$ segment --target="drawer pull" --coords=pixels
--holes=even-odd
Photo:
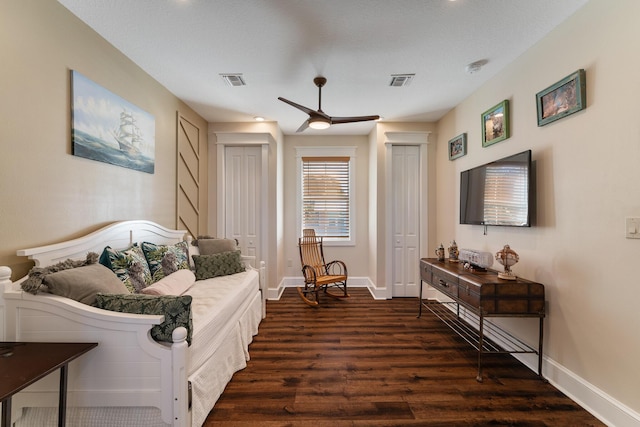
[[[447,282],[443,281],[445,280],[439,279],[439,284],[444,287],[448,287],[448,286]]]

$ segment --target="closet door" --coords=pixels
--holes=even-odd
[[[260,240],[261,206],[261,147],[249,146],[226,146],[225,151],[225,236],[218,237],[234,238],[238,240],[242,254],[253,256],[258,260],[262,259],[260,251],[261,244]]]
[[[393,247],[392,276],[392,297],[411,297],[418,296],[420,283],[419,276],[420,209],[419,199],[420,183],[420,147],[408,145],[394,145],[392,149],[392,192],[391,196],[392,210],[392,243]]]

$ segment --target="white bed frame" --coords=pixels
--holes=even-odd
[[[19,284],[24,278],[12,283],[10,267],[0,266],[0,341],[34,341],[99,342],[99,346],[72,363],[69,372],[68,407],[155,407],[160,409],[162,422],[174,426],[191,426],[188,368],[189,353],[185,328],[177,328],[173,334],[174,344],[164,345],[154,341],[150,336],[150,329],[164,320],[163,315],[140,315],[112,312],[95,308],[66,298],[44,293],[33,295],[22,291]],[[149,221],[124,221],[114,223],[83,237],[52,245],[16,251],[19,256],[26,256],[35,261],[35,266],[46,266],[68,259],[84,259],[89,251],[100,253],[106,245],[118,249],[125,248],[136,242],[148,241],[158,244],[172,244],[188,239],[184,230],[171,230]],[[56,376],[49,376],[16,396],[13,401],[14,416],[19,416],[21,407],[55,407],[57,403],[58,384]],[[260,264],[259,272],[263,319],[265,314],[264,263]]]

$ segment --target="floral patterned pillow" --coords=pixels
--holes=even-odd
[[[192,298],[190,295],[174,296],[163,295],[163,296],[136,294],[107,294],[97,293],[95,307],[118,312],[136,314],[160,314],[165,316],[165,320],[161,324],[152,326],[151,335],[154,340],[162,342],[173,342],[172,337],[172,333],[175,328],[182,326],[187,329],[187,341],[189,345],[191,344],[193,324],[192,326],[191,309]]]
[[[150,269],[142,249],[137,244],[130,248],[122,251],[113,249],[109,246],[105,247],[100,257],[99,262],[112,270],[125,285],[131,293],[135,293],[152,283],[152,277]]]
[[[193,258],[195,265],[195,270],[196,280],[202,280],[215,277],[234,274],[245,271],[245,267],[241,260],[241,251],[237,250],[210,255],[194,255]]]
[[[158,245],[147,242],[142,242],[141,247],[150,269],[153,283],[158,281],[172,273],[180,269],[189,269],[188,252],[188,244],[185,242],[180,242],[173,245]]]

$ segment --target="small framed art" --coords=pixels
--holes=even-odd
[[[464,133],[459,135],[448,141],[448,146],[449,160],[453,160],[460,157],[466,155],[467,151],[467,135],[468,134]]]
[[[540,92],[536,94],[537,114],[538,126],[542,126],[565,117],[586,108],[586,82],[584,69],[580,69]]]
[[[481,117],[482,123],[482,146],[485,147],[504,140],[510,137],[509,100],[504,100],[483,113]]]

